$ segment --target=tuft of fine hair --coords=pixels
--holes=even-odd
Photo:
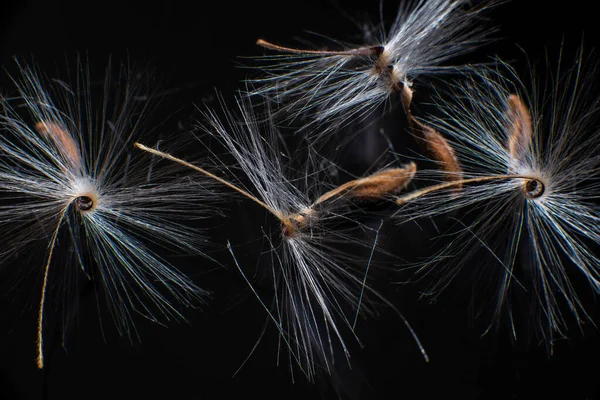
[[[78,57],[75,69],[67,71],[67,80],[51,79],[41,73],[33,64],[29,66],[17,61],[18,74],[12,76],[17,96],[0,98],[0,229],[3,239],[0,255],[1,269],[6,270],[27,260],[32,250],[42,245],[44,258],[19,273],[26,274],[35,271],[41,275],[38,326],[38,367],[43,367],[43,334],[48,314],[71,314],[71,302],[77,303],[79,281],[94,285],[98,299],[103,297],[120,334],[132,339],[137,336],[134,323],[135,315],[139,314],[153,321],[183,320],[182,307],[194,307],[202,303],[206,293],[165,259],[170,252],[201,254],[206,242],[188,222],[206,217],[205,196],[189,178],[178,178],[179,168],[163,163],[155,165],[149,156],[133,149],[133,141],[150,136],[151,127],[143,124],[152,109],[151,77],[126,65],[115,68],[110,61],[101,82],[93,83],[87,62]]]

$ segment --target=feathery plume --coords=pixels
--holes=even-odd
[[[17,62],[20,75],[12,78],[18,91],[18,97],[1,97],[0,130],[0,230],[3,240],[0,256],[3,270],[9,263],[18,264],[30,249],[45,243],[38,321],[37,364],[40,369],[44,366],[43,343],[46,314],[58,308],[68,308],[69,296],[77,296],[75,285],[79,276],[101,288],[111,314],[121,335],[136,336],[133,320],[134,314],[140,314],[151,320],[183,318],[177,303],[187,307],[197,305],[205,292],[164,260],[157,251],[162,248],[197,254],[205,241],[184,222],[206,216],[201,205],[205,194],[186,179],[168,177],[178,170],[171,165],[155,165],[150,174],[148,156],[132,153],[134,140],[144,136],[142,122],[150,107],[146,98],[149,94],[141,79],[123,65],[114,77],[109,63],[103,85],[96,91],[84,61],[78,58],[75,76],[68,81],[50,80],[33,66],[23,66]],[[99,106],[93,101],[98,98],[102,101]]]
[[[322,170],[312,150],[307,151],[306,158],[297,159],[286,151],[279,133],[273,124],[261,122],[248,103],[238,99],[237,114],[224,108],[225,119],[220,119],[213,110],[205,112],[206,122],[201,129],[218,140],[233,157],[250,184],[248,188],[244,187],[239,176],[231,176],[231,168],[224,165],[218,173],[214,173],[165,153],[154,151],[138,143],[139,148],[187,166],[212,178],[259,205],[275,217],[279,227],[273,233],[265,231],[266,251],[270,270],[267,275],[272,280],[274,297],[270,306],[268,301],[262,299],[244,272],[228,241],[228,247],[239,269],[280,333],[281,342],[289,349],[290,365],[297,364],[310,381],[320,370],[331,371],[337,349],[341,348],[345,357],[350,357],[344,332],[353,335],[352,313],[374,313],[368,298],[379,298],[366,282],[369,262],[367,258],[355,258],[349,251],[364,250],[362,254],[374,251],[374,244],[366,241],[356,234],[356,222],[347,206],[349,202],[389,198],[403,189],[415,174],[415,164],[387,169],[333,188],[324,183]],[[354,228],[345,228],[349,223]],[[358,224],[359,229],[368,229]]]
[[[313,123],[328,122],[325,131],[353,120],[367,117],[376,108],[387,101],[393,93],[398,93],[405,103],[411,99],[413,82],[423,76],[444,73],[457,68],[443,65],[448,61],[471,50],[481,44],[492,30],[485,29],[481,21],[482,13],[498,2],[490,0],[481,6],[475,7],[462,0],[417,0],[404,2],[388,32],[382,27],[373,27],[364,35],[372,42],[358,47],[349,46],[338,50],[309,50],[284,47],[259,39],[257,45],[282,53],[261,58],[267,65],[262,69],[265,76],[251,80],[258,87],[249,93],[267,97],[281,105],[279,112],[286,118],[294,119],[301,114],[307,114]]]
[[[599,161],[600,135],[597,123],[599,99],[590,97],[591,77],[581,70],[583,61],[581,56],[567,72],[560,71],[544,88],[534,88],[531,97],[524,97],[525,85],[519,82],[512,83],[489,70],[481,72],[455,90],[454,100],[438,102],[443,116],[428,122],[446,135],[463,168],[462,191],[456,197],[456,183],[444,182],[399,198],[399,218],[417,218],[438,215],[459,209],[463,212],[457,221],[462,228],[451,237],[447,246],[421,268],[423,272],[435,274],[436,279],[432,291],[438,292],[448,285],[464,269],[468,268],[482,314],[491,312],[492,325],[507,315],[515,336],[514,310],[511,305],[517,292],[529,298],[529,309],[524,311],[538,336],[551,348],[555,335],[564,336],[568,321],[566,310],[570,312],[579,326],[589,320],[573,280],[576,275],[588,282],[594,291],[600,291],[600,261],[594,252],[600,242],[600,209],[598,202],[600,167]]]

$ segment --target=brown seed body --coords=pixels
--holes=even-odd
[[[35,124],[35,128],[38,133],[42,135],[49,136],[53,139],[59,152],[72,164],[72,167],[77,169],[81,168],[81,158],[79,149],[74,140],[66,129],[56,123],[47,121],[41,121]]]
[[[532,140],[533,132],[532,118],[529,110],[518,95],[511,94],[508,99],[508,106],[506,115],[509,122],[509,127],[508,138],[506,146],[512,159],[520,161],[525,157]]]

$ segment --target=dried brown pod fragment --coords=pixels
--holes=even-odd
[[[508,121],[507,132],[508,135],[506,145],[510,159],[509,169],[513,170],[527,162],[526,157],[533,139],[533,124],[531,114],[528,108],[518,95],[512,94],[508,97],[506,116]],[[545,184],[539,180],[526,180],[523,185],[523,191],[528,198],[535,199],[542,196],[545,191]]]
[[[55,143],[58,150],[72,165],[72,167],[79,168],[81,167],[82,163],[79,149],[75,142],[67,130],[57,123],[48,121],[39,121],[34,126],[36,131],[41,135],[51,137]]]
[[[311,221],[318,217],[317,207],[325,204],[336,199],[345,198],[368,201],[372,201],[384,198],[389,195],[395,194],[406,188],[408,184],[412,181],[417,169],[415,163],[412,162],[401,168],[391,168],[376,172],[370,176],[349,181],[329,191],[322,195],[309,207],[299,212],[289,216],[289,220],[292,224],[292,230],[289,225],[284,224],[284,234],[287,236],[293,235],[296,231],[302,230],[309,226]]]
[[[446,178],[449,181],[454,181],[458,182],[462,180],[463,176],[462,170],[459,162],[454,150],[443,136],[435,129],[418,121],[409,114],[413,131],[428,153],[441,167],[447,173]],[[460,190],[461,186],[460,184],[455,187]]]
[[[509,122],[507,143],[506,144],[509,154],[516,162],[522,161],[531,143],[533,132],[532,118],[529,110],[519,96],[511,94],[508,99],[508,106],[506,115]]]
[[[412,131],[414,135],[425,149],[431,158],[439,164],[444,171],[448,173],[447,180],[450,181],[460,182],[463,177],[462,169],[454,150],[443,136],[435,129],[417,120],[413,115],[411,109],[411,105],[413,94],[413,90],[405,84],[402,93],[402,102],[404,110]],[[462,185],[457,183],[456,189],[460,190]]]
[[[406,188],[413,178],[417,169],[415,163],[411,162],[402,168],[392,168],[379,171],[367,177],[353,180],[346,183],[324,194],[318,198],[314,205],[321,204],[333,198],[343,196],[355,199],[366,200],[375,200],[384,198],[387,195],[396,193]]]

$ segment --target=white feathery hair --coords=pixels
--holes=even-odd
[[[265,236],[267,261],[270,265],[274,287],[274,297],[269,307],[268,300],[260,299],[279,332],[282,343],[289,349],[290,368],[295,363],[311,382],[320,369],[329,372],[334,362],[335,347],[342,346],[344,357],[350,357],[344,332],[353,336],[351,313],[373,311],[366,300],[359,306],[361,293],[369,293],[369,288],[364,282],[367,260],[362,263],[341,251],[339,246],[350,244],[367,249],[374,243],[362,242],[355,232],[329,228],[332,221],[348,219],[342,200],[336,199],[314,215],[308,216],[308,225],[290,235],[285,234],[286,227],[282,226],[282,231]],[[282,216],[294,215],[310,209],[318,193],[331,188],[326,185],[318,161],[308,154],[303,166],[292,154],[286,154],[277,130],[272,123],[261,123],[248,104],[238,102],[239,120],[229,111],[224,124],[213,113],[209,113],[210,131],[218,138],[235,158],[243,172],[250,181],[250,192]]]
[[[350,358],[347,342],[348,337],[356,338],[353,329],[359,314],[375,313],[371,300],[377,299],[385,302],[367,283],[372,254],[376,249],[378,230],[359,223],[348,205],[347,194],[353,189],[322,197],[332,186],[324,170],[323,162],[331,162],[316,153],[313,148],[296,148],[294,153],[290,153],[281,134],[272,121],[268,109],[263,116],[256,113],[249,99],[239,96],[235,108],[227,108],[222,101],[223,116],[212,110],[203,111],[203,118],[198,131],[217,140],[235,160],[235,165],[226,165],[225,156],[216,155],[216,172],[210,172],[167,154],[159,154],[164,157],[202,171],[256,203],[276,217],[278,225],[274,231],[263,228],[263,246],[259,274],[273,282],[273,297],[270,301],[261,295],[235,254],[234,246],[228,241],[228,248],[238,269],[278,330],[280,340],[279,347],[287,347],[291,373],[297,365],[310,382],[320,372],[332,373],[336,353]],[[413,170],[399,170],[400,181],[411,178]],[[137,145],[148,151],[153,150]]]
[[[151,158],[133,147],[133,142],[148,133],[143,123],[151,109],[152,89],[145,86],[148,76],[122,64],[115,75],[109,62],[103,84],[93,85],[87,63],[78,55],[75,75],[69,70],[67,82],[49,78],[33,65],[27,66],[17,61],[18,75],[10,76],[17,89],[17,96],[0,98],[1,111],[0,116],[0,229],[3,239],[0,257],[3,269],[22,264],[30,251],[42,243],[46,249],[43,264],[39,266],[43,280],[38,321],[38,367],[43,367],[42,339],[45,322],[44,313],[60,308],[69,309],[67,292],[77,291],[69,284],[75,284],[80,273],[102,290],[109,310],[121,335],[135,338],[134,315],[139,314],[153,321],[183,319],[181,306],[194,307],[202,303],[205,292],[165,260],[160,250],[200,255],[206,241],[186,221],[207,217],[202,204],[206,197],[188,178],[177,177],[178,168],[166,163],[153,165]]]
[[[482,21],[484,12],[499,2],[493,0],[475,8],[466,0],[411,0],[401,3],[396,17],[387,32],[383,25],[369,27],[364,35],[367,42],[359,46],[346,45],[339,49],[317,50],[301,50],[279,46],[260,40],[258,44],[281,53],[276,55],[266,55],[260,59],[265,65],[261,70],[262,75],[251,80],[257,87],[248,93],[264,96],[280,105],[278,113],[289,119],[295,119],[301,114],[309,117],[308,127],[315,123],[322,124],[326,131],[355,120],[365,118],[381,105],[388,101],[391,94],[404,92],[403,87],[412,87],[414,81],[426,75],[433,75],[454,71],[461,67],[444,65],[450,60],[471,50],[485,42],[493,29],[486,28]]]
[[[490,68],[479,71],[438,101],[440,115],[424,121],[444,134],[460,162],[464,179],[461,188],[451,181],[445,181],[446,173],[422,171],[422,177],[433,181],[432,186],[399,199],[400,207],[396,216],[399,221],[449,214],[460,228],[449,236],[443,249],[421,267],[421,272],[435,277],[431,293],[438,293],[458,276],[467,276],[473,287],[479,313],[491,315],[489,328],[507,318],[516,338],[513,301],[526,298],[527,307],[518,311],[534,328],[535,336],[551,350],[554,339],[565,336],[570,322],[580,326],[590,320],[576,282],[585,281],[596,292],[600,292],[600,260],[596,254],[600,243],[600,207],[598,203],[600,168],[600,132],[598,128],[598,96],[591,93],[592,73],[583,70],[581,53],[571,68],[550,75],[544,87],[534,82],[531,90],[517,78],[514,70],[507,66],[508,76]],[[520,291],[522,297],[515,297],[515,290]]]

